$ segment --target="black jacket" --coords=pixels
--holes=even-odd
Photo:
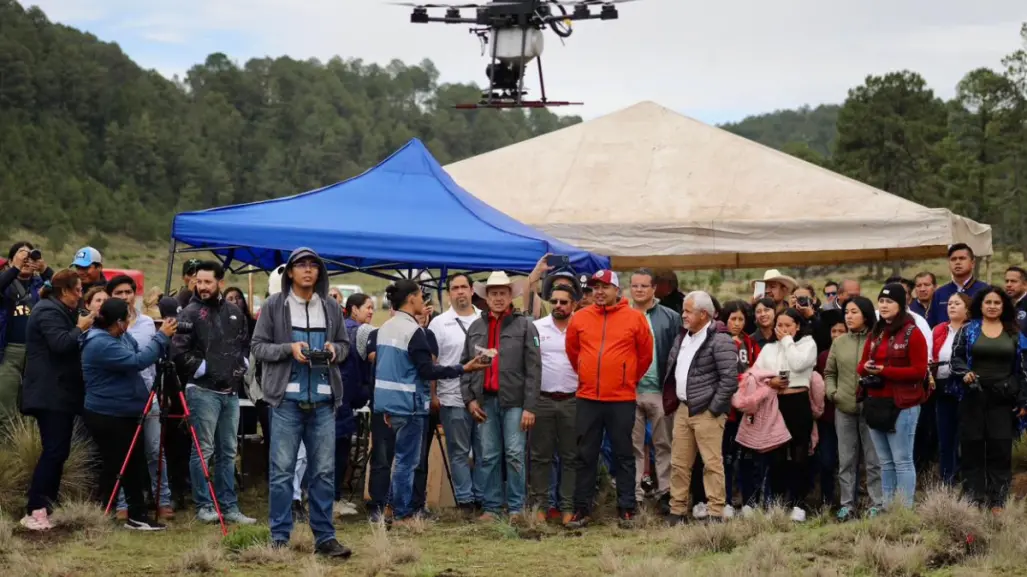
[[[21,391],[21,411],[27,415],[39,410],[47,410],[80,413],[84,401],[84,388],[78,339],[82,332],[77,327],[77,312],[67,307],[54,297],[38,301],[30,316],[26,334],[26,362]]]
[[[174,359],[183,383],[194,384],[207,389],[220,392],[235,392],[241,389],[246,368],[245,352],[248,342],[248,319],[238,307],[224,300],[222,295],[208,301],[202,301],[195,294],[188,305],[178,315],[178,323],[187,322],[192,324],[192,331],[178,330],[172,342]],[[205,360],[206,365],[204,374],[198,378],[193,377]]]

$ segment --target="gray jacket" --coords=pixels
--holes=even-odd
[[[261,308],[251,343],[251,355],[262,364],[261,386],[264,400],[273,407],[278,407],[283,399],[292,371],[292,352],[293,334],[291,317],[287,300],[292,283],[287,274],[282,274],[282,291],[271,296]],[[289,256],[289,265],[301,258],[311,256],[317,259],[320,269],[315,289],[325,313],[326,329],[326,342],[332,342],[336,355],[334,362],[329,371],[329,377],[335,408],[339,407],[343,400],[343,390],[340,367],[349,353],[350,342],[342,316],[342,309],[328,298],[328,272],[323,262],[312,249],[298,248]]]
[[[538,333],[530,317],[518,314],[510,314],[503,319],[500,328],[498,355],[494,362],[498,363],[499,399],[501,408],[521,408],[534,413],[541,388],[541,358]],[[475,345],[488,349],[489,315],[487,311],[468,328],[461,362],[465,364],[477,355]],[[461,391],[465,405],[473,401],[484,403],[484,390],[485,370],[465,374],[461,378]]]
[[[689,415],[693,416],[708,410],[718,417],[731,409],[731,398],[738,388],[738,348],[730,336],[726,333],[719,332],[715,322],[711,322],[705,340],[696,352],[688,371],[688,405]],[[669,415],[677,410],[680,402],[677,396],[675,371],[678,356],[683,338],[686,333],[683,329],[674,342],[669,355],[667,376],[664,382],[663,399],[665,413]]]

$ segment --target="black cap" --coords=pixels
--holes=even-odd
[[[892,283],[884,286],[879,295],[878,299],[887,298],[899,304],[901,309],[905,309],[907,302],[907,295],[905,287],[899,283]]]
[[[162,319],[177,317],[181,309],[178,300],[172,297],[162,297],[158,303],[158,308]]]

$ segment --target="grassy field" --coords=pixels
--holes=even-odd
[[[781,509],[751,519],[671,528],[644,514],[637,530],[624,531],[607,520],[577,532],[551,526],[513,527],[505,523],[483,524],[447,520],[389,532],[360,520],[337,523],[339,538],[356,552],[348,562],[328,562],[313,558],[311,531],[301,526],[294,534],[290,551],[275,551],[266,546],[267,530],[260,527],[237,530],[223,541],[215,527],[179,520],[164,534],[138,534],[111,525],[94,506],[74,504],[57,515],[63,525],[44,535],[27,535],[6,516],[0,524],[0,559],[5,577],[118,576],[149,574],[278,576],[284,572],[302,577],[330,575],[395,576],[571,576],[590,575],[633,576],[791,576],[877,575],[888,576],[1022,574],[1027,548],[1027,503],[1017,499],[998,517],[975,508],[939,489],[921,496],[916,512],[898,510],[873,519],[838,524],[826,514],[796,526]],[[250,512],[257,510],[257,493],[246,494]]]

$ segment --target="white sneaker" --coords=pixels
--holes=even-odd
[[[730,519],[734,518],[735,514],[734,508],[730,505],[726,505],[724,508],[722,517],[725,519]]]
[[[748,519],[755,517],[756,513],[755,509],[748,505],[744,505],[741,510],[741,514],[743,518]]]
[[[791,512],[790,519],[794,522],[801,523],[806,521],[806,513],[803,509],[798,507],[794,507]]]
[[[38,509],[40,510],[33,511],[31,515],[27,515],[20,520],[20,524],[27,529],[34,531],[46,531],[52,529],[53,526],[49,520],[46,509]]]
[[[335,516],[349,516],[358,514],[356,507],[352,503],[345,501],[339,501],[334,503],[333,508],[333,512]]]
[[[693,518],[698,519],[706,519],[709,515],[707,505],[706,503],[697,503],[693,508],[692,512]]]

